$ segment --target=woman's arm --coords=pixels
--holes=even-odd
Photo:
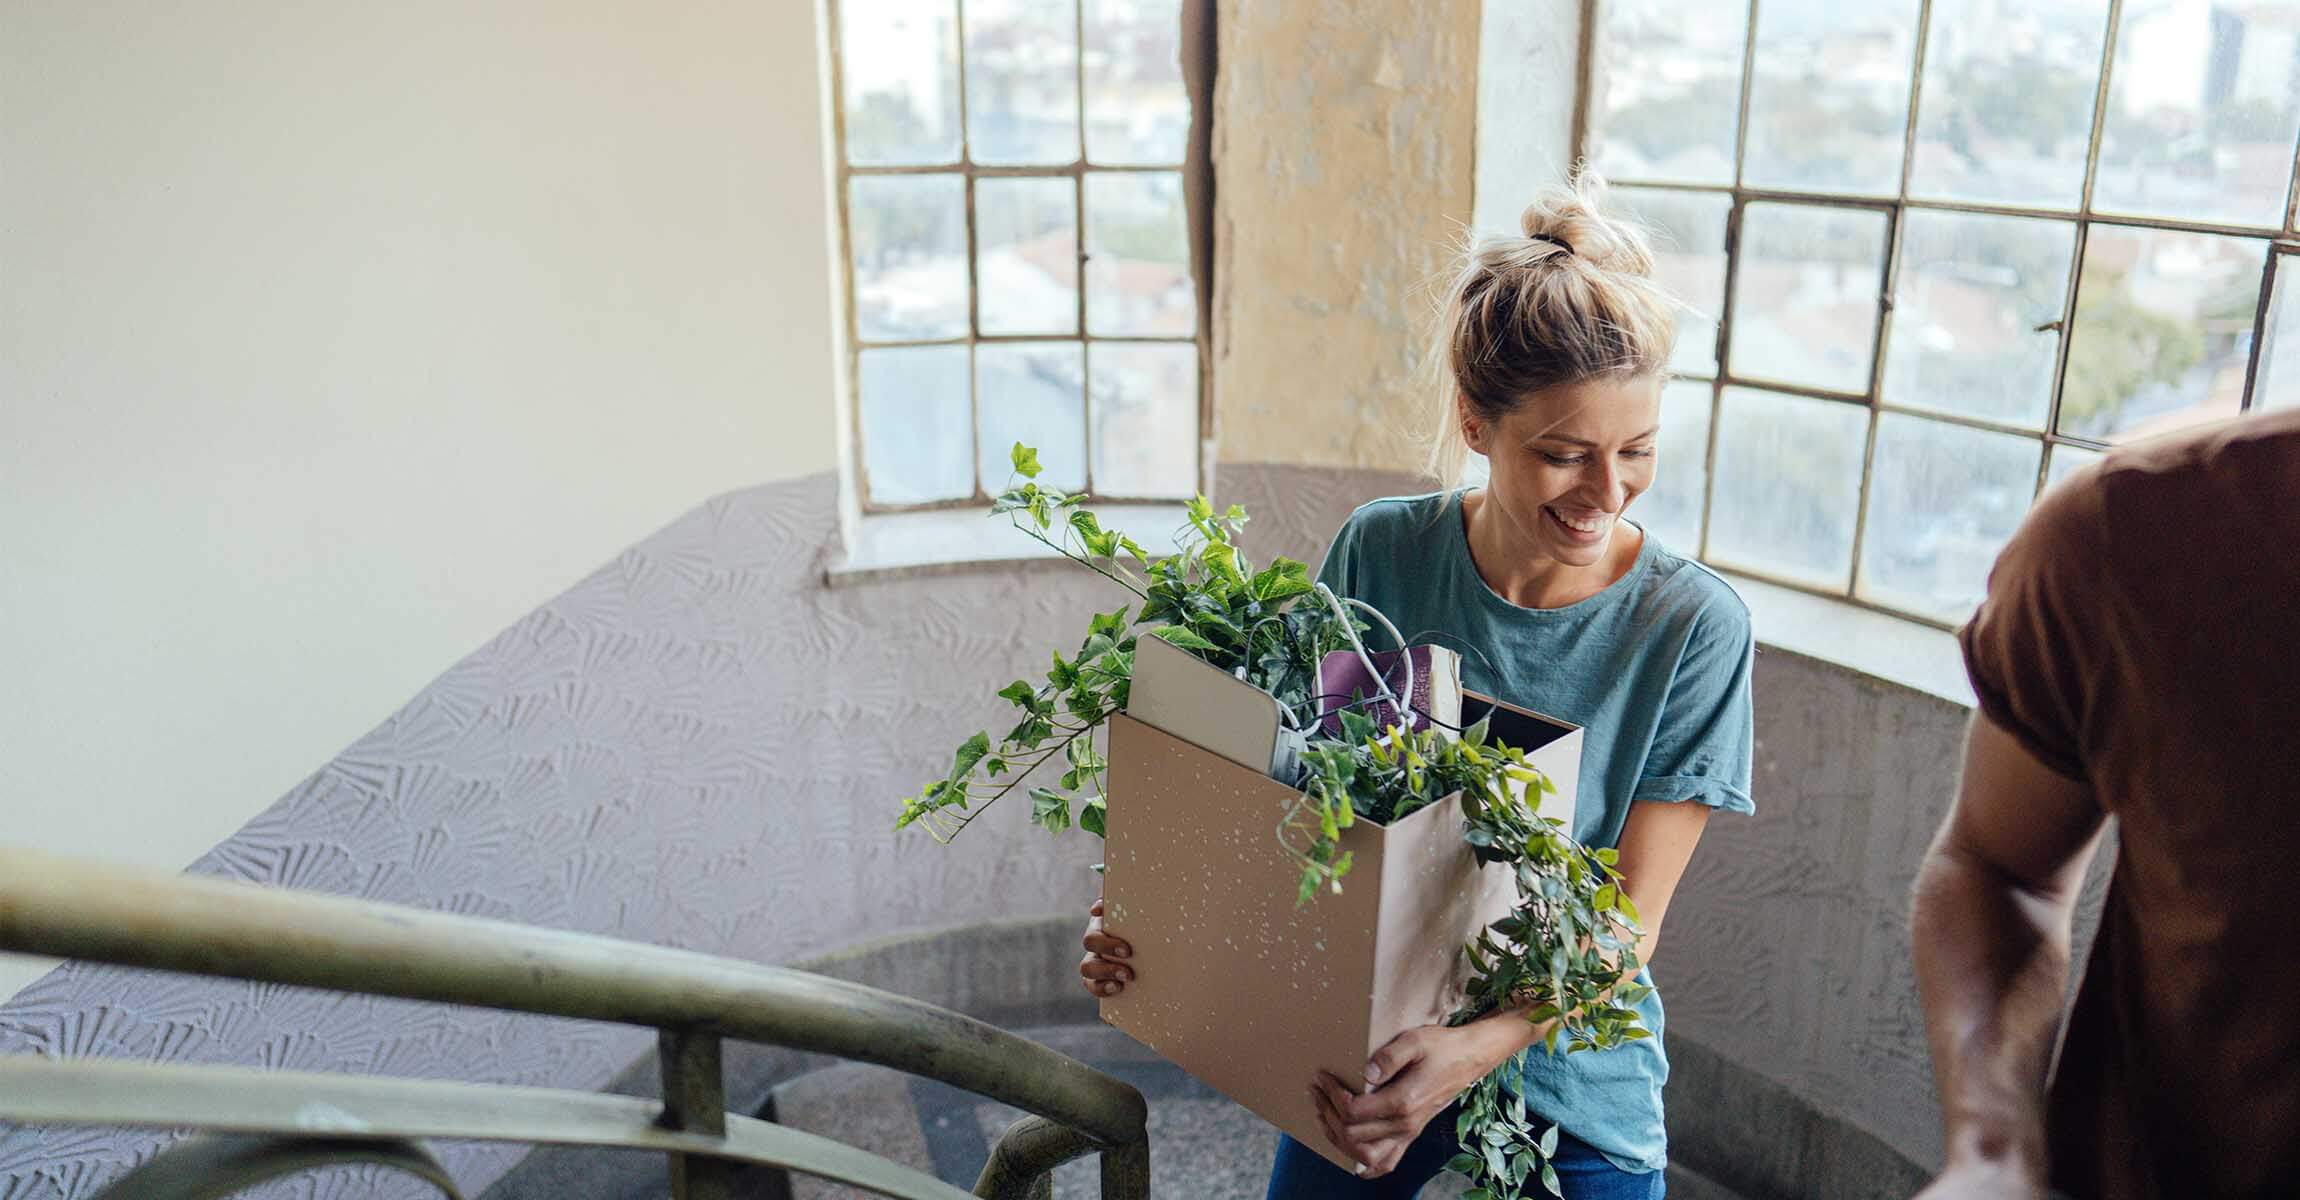
[[[1507,1009],[1460,1027],[1427,1026],[1400,1034],[1376,1053],[1364,1069],[1369,1093],[1355,1096],[1335,1076],[1322,1075],[1314,1091],[1329,1140],[1367,1168],[1361,1174],[1371,1177],[1388,1173],[1430,1120],[1471,1085],[1525,1049],[1545,1039],[1555,1021],[1528,1022],[1523,1009]],[[1632,805],[1617,848],[1624,885],[1643,922],[1637,958],[1646,963],[1656,951],[1668,907],[1712,812],[1707,805],[1691,802],[1639,802]],[[1626,971],[1616,985],[1634,976]]]

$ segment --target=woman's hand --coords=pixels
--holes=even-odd
[[[1389,1173],[1429,1122],[1466,1090],[1524,1045],[1524,1036],[1513,1030],[1499,1030],[1482,1021],[1461,1027],[1424,1026],[1399,1034],[1374,1055],[1364,1071],[1369,1091],[1358,1096],[1332,1074],[1321,1071],[1311,1087],[1329,1142],[1363,1167],[1357,1173],[1370,1179]],[[1513,1014],[1505,1014],[1516,1027],[1531,1028]]]
[[[1088,991],[1098,997],[1106,998],[1118,994],[1133,977],[1133,968],[1123,961],[1131,956],[1131,948],[1128,943],[1103,930],[1104,902],[1098,898],[1090,908],[1090,919],[1082,940],[1086,953],[1080,964],[1079,971]]]

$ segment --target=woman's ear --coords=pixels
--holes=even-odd
[[[1488,455],[1489,424],[1469,410],[1465,404],[1460,412],[1459,419],[1461,434],[1470,450],[1480,455]]]

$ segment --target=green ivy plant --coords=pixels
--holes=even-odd
[[[1073,658],[1056,652],[1042,684],[1018,679],[997,693],[1019,712],[1019,722],[993,745],[986,730],[962,742],[947,773],[905,801],[896,828],[919,824],[944,842],[1040,766],[1060,756],[1065,766],[1057,787],[1031,786],[1032,822],[1057,833],[1076,825],[1100,837],[1106,805],[1102,776],[1106,763],[1091,734],[1126,703],[1138,627],[1243,677],[1299,713],[1313,702],[1318,664],[1326,653],[1350,644],[1341,618],[1322,606],[1293,603],[1314,591],[1306,564],[1282,556],[1256,571],[1235,543],[1249,516],[1238,505],[1219,512],[1201,495],[1190,501],[1174,555],[1152,558],[1132,537],[1104,526],[1077,496],[1035,482],[1041,469],[1034,449],[1017,443],[1011,455],[1016,478],[992,505],[1022,532],[1128,590],[1134,603],[1094,616]]]
[[[1238,505],[1219,512],[1201,495],[1188,504],[1176,554],[1154,558],[1129,536],[1103,526],[1079,496],[1041,486],[1036,451],[1017,443],[1011,456],[1017,478],[993,505],[1024,533],[1127,589],[1135,602],[1095,616],[1072,658],[1056,652],[1042,685],[1019,679],[997,693],[1021,714],[1018,723],[994,744],[983,731],[961,743],[947,772],[905,801],[896,828],[919,824],[943,842],[1046,763],[1061,759],[1060,787],[1032,786],[1032,822],[1056,833],[1076,825],[1099,837],[1104,834],[1106,761],[1092,734],[1126,704],[1138,629],[1164,639],[1268,691],[1305,719],[1315,716],[1317,664],[1365,627],[1324,604],[1299,602],[1315,590],[1304,563],[1280,557],[1256,572],[1235,543],[1249,517]],[[1358,711],[1342,711],[1340,738],[1312,730],[1302,754],[1301,794],[1279,832],[1300,867],[1296,903],[1308,904],[1321,889],[1338,891],[1352,864],[1338,840],[1360,818],[1386,825],[1456,793],[1462,797],[1465,842],[1480,863],[1505,865],[1514,875],[1513,910],[1463,948],[1472,971],[1465,1005],[1448,1018],[1457,1025],[1512,1007],[1546,1031],[1546,1053],[1596,1051],[1652,1036],[1633,1007],[1652,990],[1634,982],[1642,933],[1611,849],[1587,849],[1537,806],[1556,787],[1518,749],[1493,741],[1483,720],[1456,734],[1380,726]],[[1555,1124],[1537,1132],[1503,1065],[1465,1092],[1456,1132],[1464,1151],[1447,1165],[1474,1185],[1464,1200],[1518,1200],[1536,1179],[1550,1195],[1561,1195],[1551,1160],[1559,1134]]]

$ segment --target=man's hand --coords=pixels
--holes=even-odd
[[[2046,1200],[2048,1192],[2034,1172],[2022,1169],[2005,1160],[1968,1159],[1963,1161],[1952,1161],[1934,1183],[1918,1194],[1915,1200]]]
[[[1364,1168],[1358,1174],[1371,1179],[1389,1173],[1425,1127],[1463,1092],[1515,1052],[1523,1036],[1510,1032],[1504,1041],[1482,1022],[1461,1027],[1424,1026],[1398,1035],[1374,1055],[1364,1071],[1369,1091],[1353,1095],[1344,1081],[1322,1071],[1311,1087],[1328,1140]],[[1512,1014],[1504,1014],[1518,1027],[1526,1024]]]

